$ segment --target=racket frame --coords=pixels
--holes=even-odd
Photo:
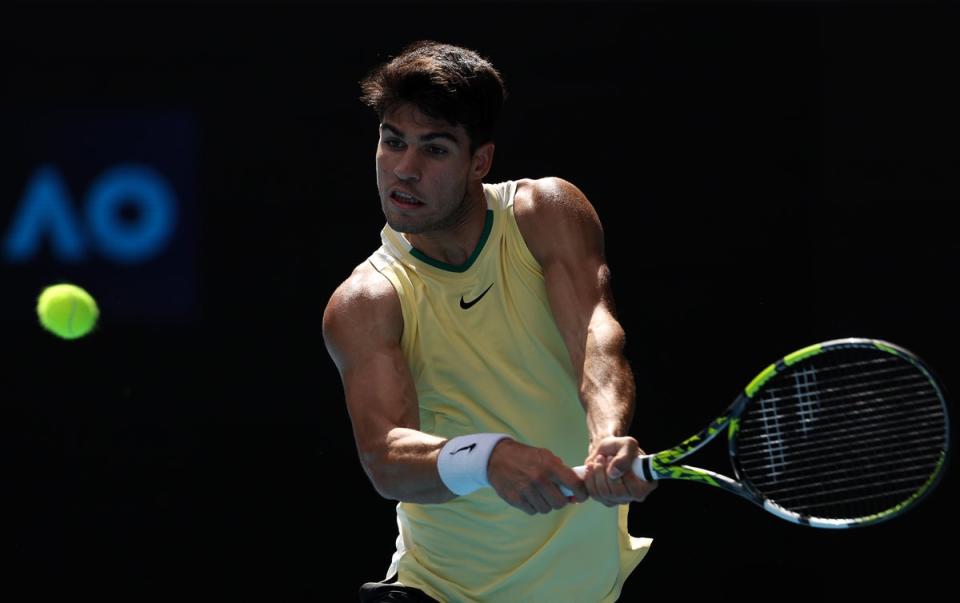
[[[862,338],[847,338],[828,341],[808,346],[789,354],[766,368],[751,381],[724,413],[709,424],[705,429],[674,447],[652,455],[644,455],[637,458],[633,465],[634,472],[641,478],[649,481],[654,480],[675,479],[705,483],[738,495],[762,507],[769,512],[790,522],[818,528],[843,529],[875,524],[895,517],[920,501],[932,491],[943,475],[951,439],[949,420],[945,421],[944,449],[937,464],[926,483],[909,498],[894,507],[869,516],[845,519],[821,518],[793,512],[775,503],[756,490],[744,475],[738,458],[736,446],[740,417],[748,405],[767,382],[799,362],[820,354],[841,349],[867,349],[878,350],[898,356],[910,362],[926,376],[939,397],[946,418],[947,408],[942,388],[930,369],[915,355],[903,348],[885,341]],[[677,463],[683,458],[702,448],[726,428],[728,435],[728,450],[735,479],[707,470]]]

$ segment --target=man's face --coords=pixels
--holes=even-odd
[[[453,126],[449,122],[428,117],[413,105],[408,103],[399,105],[387,112],[383,118],[376,157],[377,181],[382,208],[388,224],[396,231],[412,234],[438,231],[457,225],[467,214],[466,196],[471,176],[471,156],[467,134],[462,125]]]

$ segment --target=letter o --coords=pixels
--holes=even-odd
[[[131,264],[145,261],[161,252],[174,232],[176,212],[176,197],[164,178],[148,166],[133,164],[118,165],[103,173],[91,186],[87,196],[86,211],[87,224],[100,252],[108,258],[118,263]],[[137,220],[131,224],[120,219],[120,207],[126,201],[136,205],[140,212]]]

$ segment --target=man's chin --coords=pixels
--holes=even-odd
[[[428,230],[427,225],[422,224],[409,220],[398,219],[395,217],[387,216],[386,220],[391,229],[397,232],[405,234],[419,234],[427,230]]]

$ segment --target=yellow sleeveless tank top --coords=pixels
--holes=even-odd
[[[374,267],[392,283],[399,296],[404,324],[401,344],[419,397],[421,430],[446,438],[478,432],[504,432],[520,442],[549,449],[570,466],[581,465],[588,451],[589,439],[577,384],[566,348],[550,308],[541,268],[526,246],[512,213],[516,182],[483,185],[488,207],[485,228],[476,249],[466,263],[455,267],[425,256],[388,225],[381,232],[382,246],[369,258]],[[399,538],[388,577],[399,571],[399,582],[418,588],[443,602],[477,601],[583,603],[615,601],[625,579],[647,553],[651,540],[631,537],[627,532],[627,505],[610,509],[592,500],[543,515],[530,516],[508,505],[489,487],[440,505],[398,504]]]

